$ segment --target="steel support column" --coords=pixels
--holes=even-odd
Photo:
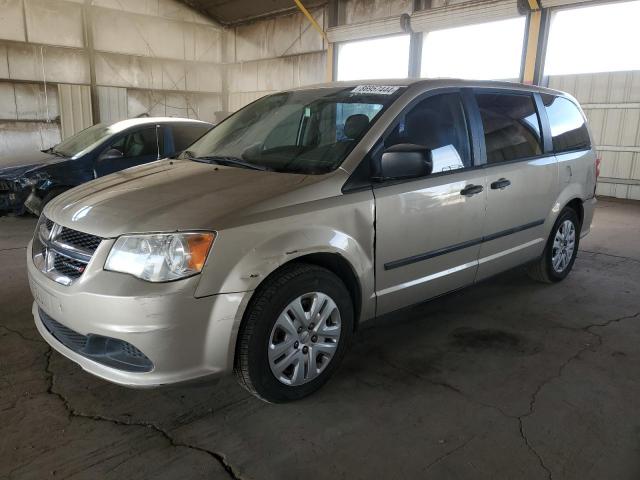
[[[523,49],[523,57],[521,71],[521,80],[523,83],[540,85],[543,78],[544,58],[546,54],[546,47],[548,36],[548,27],[549,19],[548,10],[541,8],[537,0],[528,0],[529,12],[527,18],[525,39]]]
[[[328,38],[324,30],[306,8],[300,0],[294,0],[298,8],[322,37],[327,46],[326,60],[325,77],[327,82],[333,81],[334,73],[334,48],[333,44],[329,42]]]

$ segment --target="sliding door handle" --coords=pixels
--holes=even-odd
[[[501,190],[511,185],[511,184],[510,180],[504,178],[500,178],[500,179],[491,183],[491,189],[495,189],[493,190],[499,189]]]
[[[464,196],[471,196],[482,192],[484,188],[480,185],[476,185],[470,184],[471,185],[467,185],[464,189],[460,191],[460,194]]]

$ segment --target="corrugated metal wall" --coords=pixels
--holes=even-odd
[[[67,138],[93,124],[92,117],[92,111],[90,87],[86,85],[80,85],[58,84],[58,92],[60,107],[61,135],[62,139]]]
[[[640,200],[640,71],[555,76],[549,77],[549,86],[572,94],[579,100],[589,120],[590,128],[602,160],[600,177],[597,189],[598,194],[620,198]]]

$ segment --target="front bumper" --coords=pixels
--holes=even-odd
[[[250,292],[222,294],[199,298],[194,297],[198,276],[176,282],[152,284],[127,275],[101,270],[112,242],[103,241],[80,279],[69,286],[63,286],[48,278],[36,269],[31,258],[31,243],[27,249],[27,262],[30,287],[35,299],[32,310],[36,326],[42,337],[56,350],[82,367],[86,371],[111,382],[129,387],[151,387],[182,382],[224,374],[232,371],[237,332]],[[69,348],[53,336],[43,323],[40,310],[60,324],[82,335],[96,335],[124,341],[134,346],[148,357],[154,367],[148,372],[127,371],[100,363]]]
[[[24,213],[25,209],[24,202],[28,196],[28,192],[13,191],[5,190],[0,190],[0,212],[7,212],[16,214],[20,214]]]

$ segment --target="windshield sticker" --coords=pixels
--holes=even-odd
[[[390,95],[396,92],[400,87],[398,86],[371,85],[359,85],[352,90],[351,93],[360,94],[369,94]]]

